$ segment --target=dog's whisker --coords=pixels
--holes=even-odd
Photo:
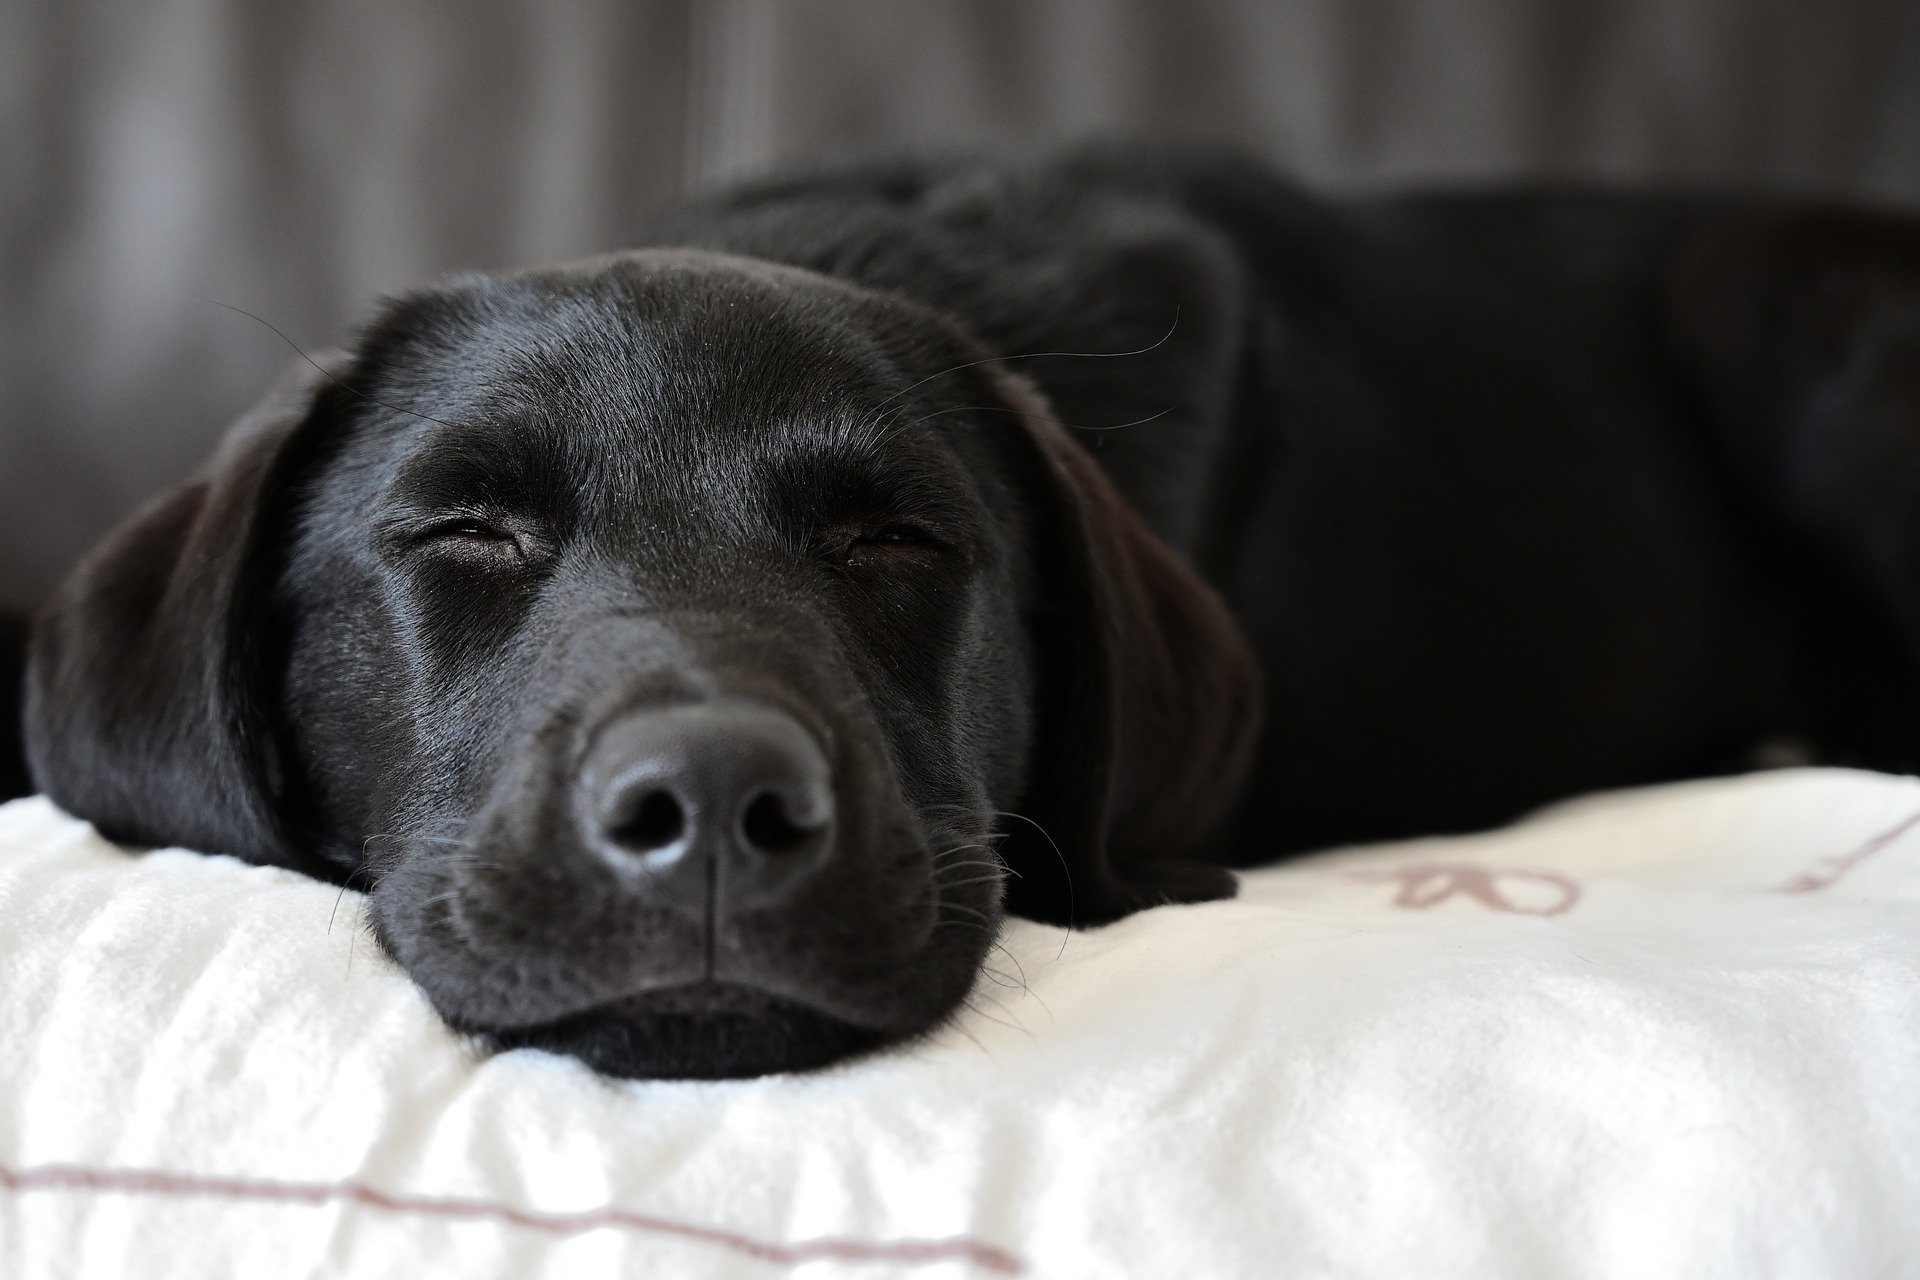
[[[249,318],[273,332],[304,361],[325,377],[352,395],[393,412],[404,414],[441,425],[458,429],[466,425],[435,417],[425,413],[389,403],[360,390],[322,365],[280,328],[264,318],[243,308],[215,299],[206,299],[213,305]]]
[[[1031,988],[1024,971],[1024,967],[1014,953],[1002,942],[996,940],[993,944],[994,948],[1002,952],[1014,966],[1020,977],[1020,984],[1023,990],[1031,994]]]
[[[984,1020],[1024,1035],[1030,1040],[1036,1039],[1032,1031],[1017,1021],[1012,1013],[1003,1002],[990,993],[977,988],[969,996],[967,1006],[970,1012]],[[984,1011],[972,1002],[975,997],[982,997],[992,1002],[1007,1018],[996,1017]]]
[[[987,1047],[964,1023],[956,1011],[956,1015],[949,1017],[946,1021],[946,1025],[958,1031],[974,1044],[977,1048],[991,1060],[995,1059],[992,1053]],[[970,1007],[963,1001],[962,1007],[970,1011]]]
[[[995,857],[957,859],[939,862],[936,871],[945,872],[958,868],[977,867],[998,867],[1002,865]],[[978,849],[992,851],[984,844],[975,844],[955,846],[934,856],[944,859],[948,854]]]
[[[939,924],[969,924],[973,927],[979,927],[985,929],[991,928],[993,922],[985,915],[961,904],[949,902],[940,903],[942,913],[950,911],[960,913],[973,917],[977,924],[965,921],[944,920]]]
[[[349,936],[349,944],[347,952],[345,972],[347,980],[351,980],[358,941],[365,924],[365,898],[356,905],[354,926]]]
[[[988,364],[1051,358],[1074,359],[1115,359],[1143,355],[1155,350],[1171,339],[1180,322],[1181,308],[1176,304],[1173,318],[1166,332],[1153,342],[1133,350],[1105,352],[1062,351],[1042,351],[989,356],[957,364],[925,377],[894,393],[880,404],[884,407],[928,383],[968,369]]]
[[[476,851],[441,854],[438,859],[443,865],[473,868],[502,874],[506,869],[505,865]]]
[[[966,912],[966,915],[973,915],[973,919],[957,919],[943,912],[942,917],[933,923],[934,929],[977,929],[986,935],[992,936],[999,932],[992,920],[976,912]]]
[[[1002,882],[1002,878],[998,873],[994,873],[956,882],[942,882],[941,889],[948,891],[953,891],[979,884],[992,883],[997,884]]]
[[[990,846],[983,840],[973,840],[960,843],[947,845],[935,851],[933,857],[937,860],[944,860],[949,858],[953,855],[973,850],[983,850],[990,851]]]
[[[434,843],[449,844],[464,847],[467,841],[457,838],[426,835],[422,833],[392,832],[388,833],[375,833],[366,837],[363,843],[363,847],[376,841],[416,843]]]
[[[990,966],[982,965],[981,974],[989,980],[1007,989],[1024,989],[1023,985],[1009,976]]]
[[[1174,412],[1177,406],[1170,406],[1155,413],[1124,422],[1101,426],[1092,426],[1068,421],[1055,416],[998,405],[971,405],[946,408],[933,411],[904,423],[903,429],[943,416],[957,413],[974,412],[998,413],[1045,422],[1053,422],[1067,429],[1089,433],[1116,431],[1148,424],[1165,417]]]
[[[991,872],[998,876],[1006,873],[1004,866],[996,861],[989,859],[968,859],[941,865],[936,870],[936,879],[944,885],[947,877],[969,871]]]
[[[344,883],[340,888],[330,913],[326,933],[331,936],[340,905],[351,886]]]
[[[941,874],[935,878],[935,887],[943,893],[979,883],[1004,883],[1005,874],[1003,869],[991,863],[966,863],[943,869]],[[977,872],[977,876],[963,880],[953,879],[970,871]]]
[[[1042,835],[1059,860],[1067,886],[1067,923],[1064,929],[1059,952],[1055,959],[1064,954],[1067,942],[1074,930],[1075,900],[1071,869],[1059,845],[1040,823],[1026,816],[1008,811],[996,811],[1000,816],[1026,822]]]

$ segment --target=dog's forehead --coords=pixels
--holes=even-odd
[[[651,405],[670,398],[707,404],[773,405],[840,390],[851,393],[887,377],[889,364],[876,340],[876,300],[808,272],[723,255],[687,252],[639,252],[507,277],[477,290],[479,305],[460,308],[467,322],[460,353],[492,391]]]
[[[926,412],[925,363],[900,360],[899,316],[887,301],[802,271],[717,254],[647,251],[503,277],[474,277],[404,301],[382,334],[366,447],[385,455],[393,495],[423,490],[449,499],[462,493],[524,489],[526,480],[565,476],[573,507],[621,510],[649,502],[702,500],[775,475],[865,479],[871,487],[923,483],[953,472],[954,462],[935,438],[952,416]]]
[[[716,443],[740,447],[803,425],[814,433],[837,422],[851,426],[886,407],[911,379],[884,343],[901,321],[885,301],[804,271],[720,254],[688,251],[642,251],[501,277],[470,277],[408,300],[387,324],[383,389],[401,397],[416,426],[437,420],[478,428],[494,423],[518,432],[541,426],[655,447]]]

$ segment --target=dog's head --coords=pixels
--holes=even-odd
[[[470,278],[389,304],[351,352],[321,356],[240,423],[203,476],[148,507],[86,561],[37,627],[30,675],[29,738],[36,779],[56,800],[118,839],[236,854],[366,886],[374,931],[451,1024],[496,1044],[557,1048],[619,1075],[738,1075],[805,1067],[928,1029],[963,1001],[1006,909],[1089,924],[1159,901],[1220,896],[1231,878],[1185,860],[1234,791],[1255,715],[1254,666],[1219,602],[1132,514],[1030,388],[930,311],[795,270],[710,254],[648,252],[513,277]]]

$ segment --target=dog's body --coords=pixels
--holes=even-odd
[[[1908,770],[1920,764],[1913,612],[1920,579],[1877,584],[1869,544],[1912,526],[1911,501],[1878,506],[1802,448],[1830,449],[1832,470],[1919,467],[1920,224],[1782,205],[1581,191],[1502,192],[1330,203],[1222,156],[1128,147],[1088,149],[1046,165],[903,163],[766,183],[676,212],[657,237],[791,262],[909,296],[953,316],[1032,379],[1157,533],[1222,592],[1266,670],[1268,731],[1219,855],[1232,862],[1336,842],[1481,827],[1571,792],[1731,768],[1763,737],[1797,738],[1821,756]],[[1872,402],[1907,412],[1910,441],[1849,438],[1843,419]]]
[[[1729,767],[1764,737],[1793,734],[1827,757],[1904,770],[1919,763],[1920,223],[1779,205],[1571,192],[1325,202],[1230,156],[1098,145],[1042,159],[867,160],[749,186],[662,214],[633,254],[532,276],[466,280],[394,305],[351,354],[325,360],[241,432],[205,483],[150,512],[84,569],[38,633],[30,724],[37,776],[57,799],[127,839],[185,842],[371,884],[380,936],[457,1024],[633,1073],[722,1074],[804,1065],[922,1029],[961,999],[998,918],[997,841],[1016,910],[1084,922],[1232,891],[1218,869],[1321,844],[1480,826],[1573,792]],[[743,819],[713,836],[704,813],[745,805]]]

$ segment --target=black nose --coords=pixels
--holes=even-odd
[[[816,868],[828,851],[833,834],[834,806],[830,768],[816,740],[790,716],[765,704],[741,700],[718,700],[633,712],[604,727],[590,751],[582,774],[583,836],[595,853],[636,879],[635,889],[661,904],[704,910],[710,899],[724,912],[778,903]]]

